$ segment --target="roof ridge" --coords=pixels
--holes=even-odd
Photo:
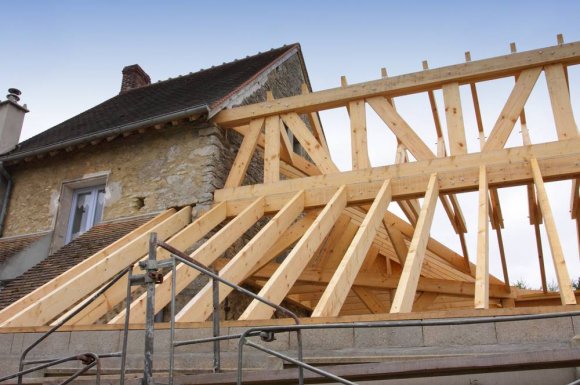
[[[140,87],[131,89],[124,92],[123,94],[127,94],[133,91],[140,90],[161,84],[165,84],[168,82],[177,80],[192,76],[198,75],[198,74],[212,70],[216,70],[224,66],[231,64],[236,63],[243,60],[249,60],[272,51],[281,50],[286,47],[285,52],[301,44],[297,43],[293,43],[291,44],[285,44],[279,47],[275,48],[271,48],[267,51],[259,51],[255,54],[251,55],[248,55],[243,58],[237,58],[223,63],[219,65],[213,65],[207,68],[203,68],[195,72],[190,72],[184,75],[179,75],[175,77],[170,77],[166,79],[162,80],[158,80],[147,85]],[[114,98],[122,94],[119,94],[112,97]]]

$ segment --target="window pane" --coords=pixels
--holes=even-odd
[[[71,240],[75,238],[87,230],[89,217],[88,216],[90,207],[91,197],[91,192],[84,193],[79,193],[77,196],[76,205],[72,208],[73,212],[73,220],[71,230]]]
[[[97,194],[95,212],[93,225],[94,225],[100,222],[102,218],[103,208],[105,196],[105,189],[100,189],[96,192]]]

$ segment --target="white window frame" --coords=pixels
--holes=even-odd
[[[86,187],[73,190],[73,193],[68,220],[67,230],[65,244],[67,244],[73,240],[73,226],[79,195],[89,192],[91,193],[90,197],[89,208],[87,215],[87,221],[84,227],[81,227],[79,235],[87,231],[95,225],[95,213],[97,206],[98,192],[105,189],[105,185],[98,185],[96,186]]]

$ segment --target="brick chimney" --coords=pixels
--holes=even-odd
[[[24,117],[28,111],[25,105],[21,106],[19,103],[21,92],[17,89],[11,87],[8,91],[7,100],[1,101],[0,104],[0,154],[8,152],[15,148],[19,141],[22,129]]]
[[[138,64],[134,64],[123,68],[122,73],[123,75],[121,88],[120,93],[121,94],[128,91],[132,89],[143,87],[151,84],[151,80],[149,76]]]

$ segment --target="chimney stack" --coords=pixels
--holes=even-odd
[[[8,152],[15,148],[19,141],[23,124],[24,116],[28,111],[25,104],[22,106],[18,103],[20,99],[21,91],[15,88],[10,88],[8,91],[7,100],[1,101],[0,104],[0,155]]]
[[[151,84],[151,80],[149,76],[138,64],[128,66],[124,67],[122,71],[123,76],[120,94],[124,93],[132,89],[134,89],[149,85]]]

